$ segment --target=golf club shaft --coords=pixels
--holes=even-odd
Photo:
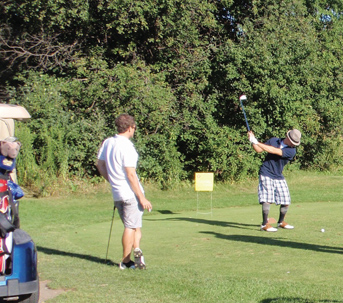
[[[246,124],[247,130],[250,131],[250,129],[246,115],[245,110],[241,99],[240,102],[244,116]]]
[[[109,248],[111,236],[113,224],[115,211],[115,207],[114,206],[113,212],[111,225],[110,230],[107,249],[106,255],[105,262],[106,264],[107,261]]]

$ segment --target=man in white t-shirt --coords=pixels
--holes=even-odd
[[[126,113],[116,117],[115,124],[117,128],[118,134],[105,140],[102,145],[98,153],[98,160],[96,165],[100,173],[111,185],[114,202],[124,226],[124,230],[122,238],[123,252],[123,258],[119,265],[120,269],[133,268],[146,269],[143,254],[140,247],[142,220],[144,209],[151,211],[152,207],[151,203],[145,197],[143,188],[139,181],[136,171],[138,155],[134,146],[130,139],[133,138],[136,128],[135,119]],[[132,248],[134,255],[134,263],[131,259]]]

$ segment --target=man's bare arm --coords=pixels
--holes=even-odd
[[[138,200],[144,209],[152,209],[152,206],[150,202],[145,198],[144,194],[141,190],[140,186],[139,185],[139,181],[136,173],[136,169],[133,167],[125,167],[125,171],[128,178],[129,183],[132,190],[135,194]]]
[[[263,149],[256,144],[252,144],[252,146],[257,153],[260,153],[264,151]]]
[[[280,148],[278,148],[268,145],[258,142],[257,144],[253,144],[253,149],[254,147],[255,151],[260,152],[265,151],[269,153],[277,155],[282,156],[282,149]],[[257,151],[260,150],[262,151]]]
[[[281,148],[277,148],[270,145],[268,145],[258,142],[258,141],[255,137],[253,132],[249,130],[248,135],[249,139],[252,144],[253,147],[256,152],[260,153],[264,151],[269,152],[267,153],[275,154],[281,156],[282,156],[282,152]]]
[[[97,168],[101,175],[108,181],[109,181],[108,176],[106,165],[105,161],[103,160],[97,160],[96,165]]]

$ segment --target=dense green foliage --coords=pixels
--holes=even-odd
[[[49,0],[23,1],[11,0],[0,4],[0,78],[6,85],[9,102],[24,105],[32,115],[31,122],[17,124],[18,136],[24,144],[18,164],[20,181],[25,184],[45,184],[56,178],[89,177],[94,178],[97,174],[94,164],[98,147],[105,138],[115,133],[113,126],[115,117],[123,111],[135,115],[138,127],[135,142],[140,155],[139,175],[143,178],[157,181],[164,187],[193,176],[194,171],[215,171],[217,180],[235,180],[256,175],[262,157],[253,152],[247,139],[245,125],[238,98],[241,93],[247,94],[246,110],[249,121],[258,139],[263,141],[272,136],[284,136],[289,128],[297,127],[303,132],[303,143],[298,152],[296,167],[331,171],[342,164],[342,128],[343,26],[341,2],[292,0],[280,1],[225,1],[205,0],[107,1]]]

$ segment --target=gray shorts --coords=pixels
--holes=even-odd
[[[136,198],[136,197],[130,199],[122,201],[115,201],[115,206],[117,209],[120,217],[123,223],[125,228],[130,228],[132,229],[137,228],[141,228],[142,226],[142,218],[144,210],[141,205]]]
[[[289,205],[291,202],[290,194],[286,180],[282,180],[272,179],[266,176],[260,175],[259,180],[258,194],[259,200],[260,205],[265,202],[270,203],[274,203],[277,205]]]

